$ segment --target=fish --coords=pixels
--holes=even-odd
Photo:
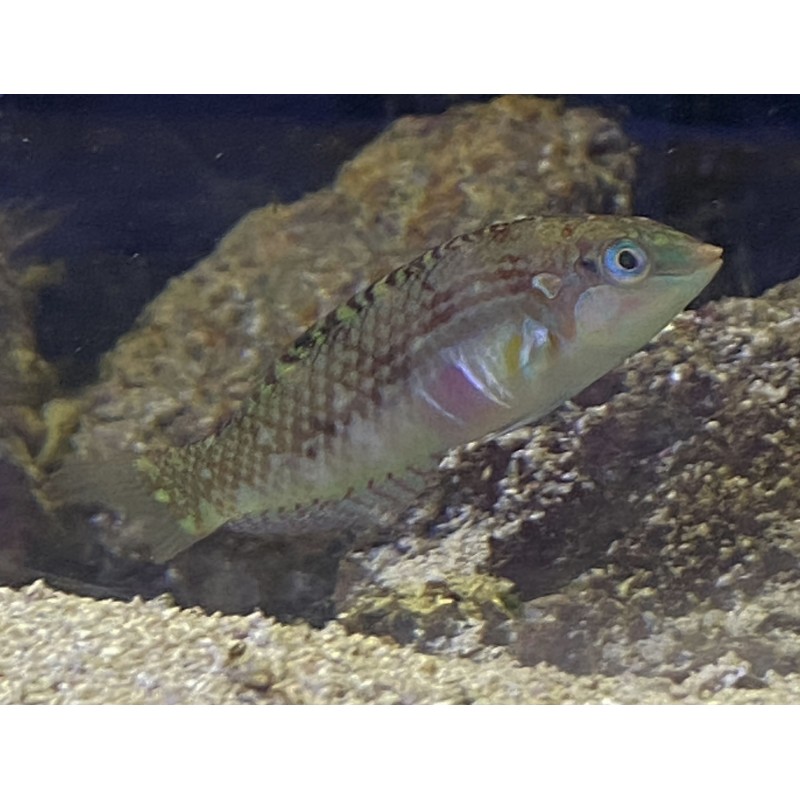
[[[447,450],[535,422],[637,352],[703,289],[722,265],[722,250],[646,217],[586,216],[525,216],[465,233],[427,251],[358,292],[308,329],[271,367],[242,409],[215,433],[186,446],[169,447],[107,463],[67,462],[55,478],[56,495],[100,507],[134,557],[164,563],[219,529],[257,535],[289,534],[381,525],[420,494]]]

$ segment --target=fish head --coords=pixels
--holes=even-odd
[[[591,384],[645,345],[700,293],[721,266],[722,249],[648,219],[607,216],[592,216],[576,218],[543,218],[526,244],[541,256],[534,261],[523,300],[524,309],[496,339],[498,354],[485,347],[484,361],[502,365],[494,369],[498,383],[507,387],[512,406],[505,429],[522,421],[531,422]]]
[[[426,281],[448,301],[449,320],[424,336],[426,349],[417,351],[420,367],[414,375],[414,392],[423,400],[422,408],[433,408],[431,428],[453,430],[449,445],[537,420],[639,350],[700,292],[720,267],[722,250],[648,219],[613,216],[531,217],[490,226],[484,234],[466,238],[467,245],[477,241],[475,250],[454,251],[453,263],[460,269],[426,275]],[[452,303],[453,288],[443,278],[460,285],[459,303]],[[463,278],[463,270],[471,270],[468,281]]]
[[[572,345],[588,357],[599,352],[619,353],[623,357],[640,348],[693,300],[715,275],[722,262],[722,248],[699,241],[688,235],[646,218],[590,217],[573,231],[573,242],[576,253],[572,266],[574,313],[570,322]]]

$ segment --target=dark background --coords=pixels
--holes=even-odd
[[[36,322],[41,353],[59,365],[65,385],[78,385],[95,377],[98,357],[131,325],[145,303],[161,290],[165,282],[211,251],[222,235],[248,210],[271,202],[290,202],[329,183],[340,165],[400,115],[440,113],[454,103],[488,100],[489,96],[331,96],[4,96],[0,96],[0,204],[25,210],[31,219],[56,211],[55,225],[14,253],[17,262],[63,262],[66,279],[41,293]],[[783,96],[602,96],[568,96],[566,104],[600,107],[619,120],[631,138],[641,146],[635,210],[726,247],[727,282],[718,285],[717,293],[757,295],[770,286],[800,273],[800,98]]]

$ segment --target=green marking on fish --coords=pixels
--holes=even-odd
[[[164,489],[157,489],[153,494],[153,496],[158,502],[167,504],[171,502],[172,500],[170,493]]]
[[[459,236],[389,273],[314,324],[275,364],[269,376],[237,416],[213,436],[190,446],[149,453],[119,470],[97,469],[96,497],[144,530],[142,549],[157,561],[164,561],[222,526],[257,533],[333,529],[341,526],[378,524],[385,512],[411,502],[427,472],[449,448],[538,419],[638,350],[704,288],[721,264],[721,250],[646,218],[586,216],[522,218]]]
[[[348,306],[341,306],[336,309],[336,317],[338,321],[346,324],[355,321],[358,315],[357,310]]]

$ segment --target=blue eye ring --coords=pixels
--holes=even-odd
[[[607,246],[603,254],[602,262],[605,270],[611,279],[618,283],[629,284],[640,281],[649,273],[650,263],[646,251],[639,245],[628,239],[620,239]]]

